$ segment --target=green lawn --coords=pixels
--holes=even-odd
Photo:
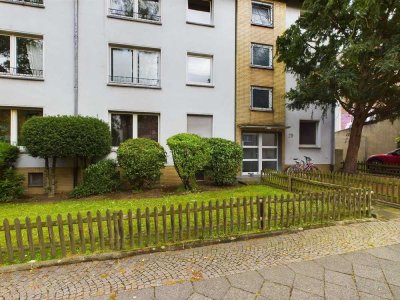
[[[139,208],[143,210],[148,206],[151,210],[155,207],[161,208],[164,204],[168,209],[172,204],[176,207],[180,204],[184,205],[198,201],[200,204],[202,201],[207,202],[211,200],[218,200],[256,196],[263,196],[288,193],[282,190],[263,185],[250,185],[248,186],[243,186],[227,188],[223,188],[211,191],[207,191],[196,193],[190,193],[179,195],[175,194],[156,198],[130,199],[119,199],[105,198],[99,199],[95,198],[81,199],[77,200],[71,199],[53,202],[40,202],[14,203],[0,204],[0,221],[7,217],[12,223],[15,218],[23,219],[27,216],[33,218],[37,216],[44,217],[48,215],[52,216],[53,220],[60,213],[64,218],[69,212],[75,217],[78,212],[85,213],[89,211],[96,213],[97,209],[103,213],[108,209],[115,211],[123,210],[125,212],[130,209],[134,211]]]

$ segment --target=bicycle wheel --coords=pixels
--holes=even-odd
[[[315,174],[320,173],[320,170],[314,165],[308,167],[306,172],[309,173]]]
[[[285,173],[288,175],[290,175],[295,174],[300,172],[300,170],[297,166],[293,165],[291,166],[290,166],[285,169]]]

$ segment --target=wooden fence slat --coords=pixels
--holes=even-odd
[[[278,196],[276,195],[274,195],[274,228],[276,229],[278,225],[277,222],[277,218],[278,218],[277,214],[278,214],[277,210],[278,202],[277,204],[278,200]]]
[[[233,232],[234,228],[234,220],[233,203],[233,198],[230,198],[229,206],[230,216],[230,232]]]
[[[26,217],[25,222],[27,233],[27,238],[29,250],[31,260],[34,260],[36,255],[35,250],[33,238],[33,234],[32,230],[31,221],[29,217]],[[1,250],[0,252],[0,258],[1,256]]]
[[[112,220],[114,232],[114,238],[113,243],[115,251],[116,250],[120,250],[119,235],[119,226],[118,217],[118,213],[114,211],[112,215]]]
[[[59,237],[60,243],[61,253],[62,257],[66,257],[66,249],[65,240],[64,227],[62,218],[61,214],[58,214],[57,219],[57,224]]]
[[[266,205],[266,198],[264,197],[262,198],[261,207],[261,214],[262,221],[261,225],[263,231],[264,230],[266,229],[266,219],[267,215],[266,208],[267,210]]]
[[[119,245],[120,243],[120,249],[122,249],[122,251],[125,247],[125,238],[124,221],[124,215],[122,210],[120,210],[118,215],[118,219],[119,235],[120,240]]]
[[[240,202],[240,198],[237,198],[236,201],[236,207],[237,223],[237,229],[239,233],[241,230],[241,217]]]
[[[175,241],[175,212],[174,205],[171,205],[170,208],[170,214],[171,230],[171,238],[174,243]]]
[[[218,199],[216,202],[216,233],[218,237],[220,234],[220,203]]]
[[[261,200],[258,195],[256,198],[256,206],[257,222],[257,229],[260,230],[261,228]]]
[[[95,239],[93,227],[92,215],[90,211],[88,211],[87,214],[87,222],[89,237],[91,253],[95,251]]]
[[[142,216],[141,214],[141,210],[139,207],[136,212],[136,219],[137,227],[138,245],[140,247],[142,247],[143,243],[142,238],[142,225],[141,220]]]
[[[132,249],[134,246],[134,237],[133,220],[133,213],[131,209],[129,209],[128,212],[128,231],[129,247]]]
[[[106,214],[107,233],[107,235],[108,243],[110,247],[112,250],[113,248],[113,234],[111,218],[111,214],[110,210],[107,209]]]
[[[155,236],[155,244],[158,245],[159,243],[159,219],[158,208],[156,207],[154,207],[154,220]]]
[[[291,201],[291,198],[289,193],[286,198],[286,203],[285,201],[286,207],[286,222],[285,227],[288,228],[290,223],[290,205],[289,205]]]
[[[150,215],[150,211],[149,207],[146,207],[145,212],[145,217],[146,235],[146,246],[149,246],[151,243],[151,232]]]
[[[166,207],[167,206],[163,205],[162,210],[162,218],[163,234],[163,242],[166,243],[167,239],[167,216]]]
[[[205,210],[205,205],[203,201],[201,204],[201,226],[202,238],[205,238],[206,223]]]
[[[178,233],[179,241],[182,241],[183,237],[183,215],[182,204],[179,204],[178,209],[178,227],[179,225]]]
[[[197,202],[195,202],[194,205],[194,224],[195,238],[198,239],[199,237],[199,230],[198,215],[198,211]]]
[[[69,241],[71,252],[72,254],[76,254],[76,246],[74,230],[73,223],[72,215],[70,213],[67,215],[68,229],[69,237]]]
[[[268,231],[271,230],[271,220],[272,216],[271,205],[271,197],[269,194],[268,199],[268,223],[267,227]]]
[[[54,235],[53,226],[52,220],[50,215],[48,215],[46,219],[47,219],[47,226],[49,238],[50,248],[50,253],[52,257],[55,257],[56,255],[55,239]]]
[[[208,205],[209,223],[209,233],[211,239],[213,236],[213,208],[212,203],[213,202],[209,201]]]
[[[284,195],[281,195],[280,200],[280,227],[283,228],[284,226]]]
[[[102,219],[101,212],[98,210],[96,214],[97,222],[98,233],[99,237],[100,249],[103,250],[104,250],[105,246],[104,236],[103,229]]]
[[[44,239],[44,235],[43,230],[41,217],[39,215],[36,220],[37,230],[39,244],[41,256],[42,260],[45,260],[47,256]]]
[[[19,219],[17,217],[14,221],[15,230],[16,234],[17,245],[19,254],[19,258],[21,262],[24,261],[25,257],[25,254],[23,242],[21,228],[21,224]]]
[[[251,223],[250,225],[252,231],[254,228],[254,201],[253,197],[250,197],[250,218]]]
[[[226,199],[224,199],[223,202],[223,231],[225,235],[227,232],[227,206]]]
[[[186,237],[189,241],[191,237],[191,220],[190,209],[190,205],[191,204],[187,203],[186,208]]]

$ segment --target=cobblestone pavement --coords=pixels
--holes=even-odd
[[[400,219],[385,222],[379,221],[314,229],[298,233],[178,251],[144,255],[103,262],[89,262],[59,267],[51,267],[30,271],[0,274],[0,299],[174,299],[319,299],[323,297],[332,299],[400,299]]]

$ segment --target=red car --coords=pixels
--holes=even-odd
[[[385,154],[378,154],[370,156],[367,160],[367,164],[396,164],[400,165],[400,148]]]

